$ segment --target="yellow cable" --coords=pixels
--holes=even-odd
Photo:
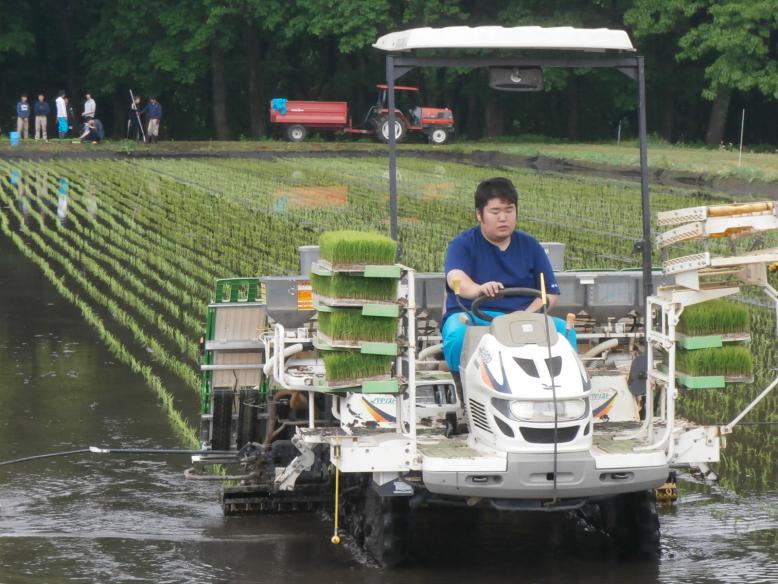
[[[546,290],[544,274],[542,271],[540,274],[541,293],[542,303],[545,306],[547,306],[547,301]]]
[[[334,533],[331,539],[331,543],[335,545],[340,544],[340,538],[338,534],[339,508],[339,468],[338,463],[340,456],[340,445],[336,443],[335,450],[335,494],[334,517]]]

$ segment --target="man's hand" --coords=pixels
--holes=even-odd
[[[479,291],[481,295],[489,297],[494,297],[505,287],[501,282],[493,281],[489,281],[479,286]]]

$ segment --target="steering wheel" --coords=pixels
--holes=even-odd
[[[525,296],[530,296],[538,298],[542,298],[542,292],[536,289],[520,287],[515,287],[511,288],[505,288],[492,297],[482,295],[475,299],[471,305],[471,310],[476,317],[487,322],[492,322],[494,317],[484,312],[480,309],[480,305],[484,302],[494,299],[506,297]]]

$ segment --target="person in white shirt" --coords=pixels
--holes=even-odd
[[[84,104],[84,110],[81,115],[85,122],[89,121],[90,119],[94,119],[96,110],[96,103],[90,93],[85,94],[86,100]]]
[[[60,90],[55,103],[56,105],[57,127],[59,138],[64,138],[68,131],[68,126],[67,103],[65,97],[66,96],[65,91]]]

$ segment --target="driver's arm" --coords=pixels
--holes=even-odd
[[[448,285],[451,290],[455,290],[454,281],[459,280],[460,291],[459,296],[467,299],[472,300],[480,296],[494,297],[505,286],[501,283],[496,281],[490,281],[483,284],[476,284],[462,269],[452,269],[446,275]]]

